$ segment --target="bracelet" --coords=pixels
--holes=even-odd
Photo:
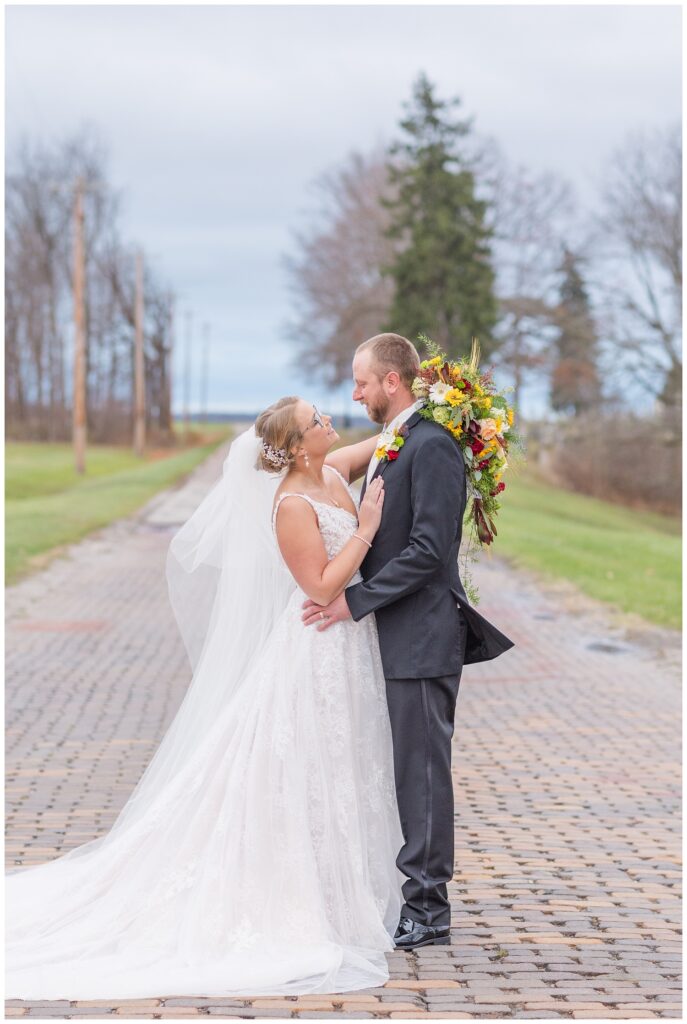
[[[355,532],[352,536],[357,538],[361,540],[371,548],[372,544],[359,534]]]

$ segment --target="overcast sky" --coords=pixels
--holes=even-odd
[[[281,394],[297,392],[337,413],[343,409],[344,395],[333,397],[289,367],[294,354],[283,333],[291,306],[281,259],[311,200],[308,183],[356,149],[364,151],[392,137],[417,72],[424,69],[443,97],[458,95],[480,134],[494,137],[511,160],[567,175],[583,201],[592,203],[603,164],[629,131],[665,125],[680,117],[681,8],[679,6],[360,6],[254,7],[240,6],[6,6],[6,66],[7,156],[20,136],[54,138],[76,131],[85,122],[96,124],[109,148],[111,183],[125,189],[124,237],[146,248],[162,279],[169,281],[196,319],[212,326],[209,408],[256,411]],[[199,403],[199,374],[193,373],[193,406]]]

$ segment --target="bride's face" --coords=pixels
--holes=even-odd
[[[295,415],[302,437],[299,448],[310,456],[315,458],[325,455],[339,438],[338,434],[331,425],[331,417],[325,414],[321,414],[317,408],[304,400],[300,400]]]

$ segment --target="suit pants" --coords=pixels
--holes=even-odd
[[[442,927],[450,925],[450,909],[446,884],[454,875],[454,801],[451,771],[451,740],[454,728],[454,715],[461,673],[454,675],[423,679],[386,679],[386,688],[392,734],[396,790],[404,843],[396,862],[399,870],[408,877],[402,888],[404,900],[401,915],[424,925]]]

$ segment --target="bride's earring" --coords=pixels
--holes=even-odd
[[[309,468],[310,462],[307,451],[304,454],[304,459],[306,468]]]

